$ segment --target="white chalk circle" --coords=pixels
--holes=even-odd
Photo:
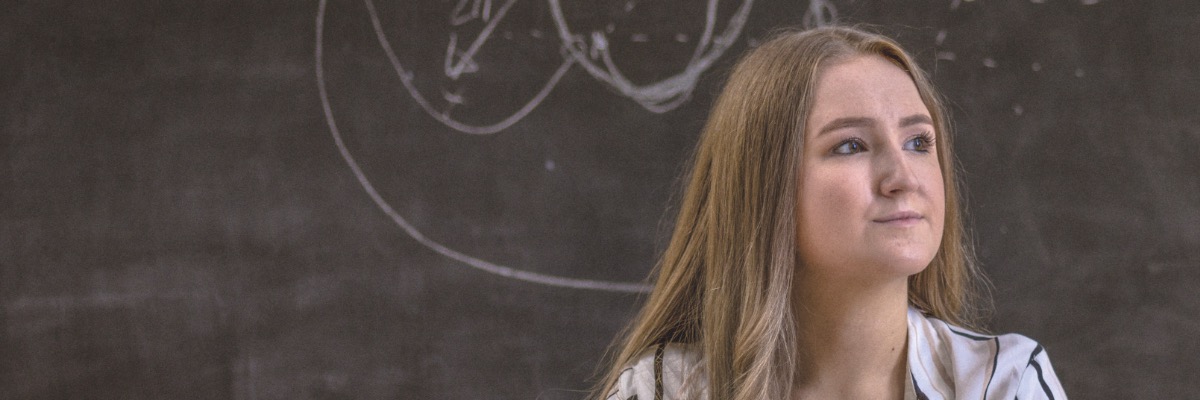
[[[376,37],[398,77],[409,94],[427,114],[448,127],[464,133],[476,135],[487,135],[496,133],[509,127],[527,115],[543,101],[573,64],[573,60],[567,57],[535,95],[513,114],[499,121],[489,124],[476,125],[461,122],[450,117],[448,112],[435,109],[432,103],[425,98],[412,82],[414,74],[402,65],[385,33],[373,0],[364,0]],[[511,0],[499,10],[474,46],[468,52],[473,53],[492,33],[495,27],[515,0]],[[320,5],[324,6],[326,0],[322,0]]]
[[[632,293],[649,292],[650,286],[642,283],[606,281],[571,278],[531,272],[497,264],[471,256],[443,245],[428,238],[402,216],[378,193],[346,146],[335,120],[326,87],[323,64],[323,45],[324,23],[327,0],[320,0],[315,23],[315,73],[324,114],[329,130],[340,153],[360,184],[372,200],[392,221],[417,242],[438,253],[476,269],[504,277],[556,287]],[[490,133],[501,130],[512,122],[505,121],[486,127],[455,126],[453,121],[431,110],[427,102],[422,102],[422,107],[441,122],[455,129],[469,133]],[[563,65],[542,92],[547,92],[571,63],[567,61]],[[377,34],[381,35],[378,20],[374,14],[374,8],[370,0],[365,0],[372,15]],[[410,83],[411,75],[405,80],[403,70],[398,69],[407,88],[417,96],[415,89]],[[384,47],[394,65],[399,65],[389,47]],[[481,128],[476,132],[471,132],[463,128]],[[538,103],[544,93],[534,98]],[[532,103],[527,108],[531,110],[537,103]],[[387,38],[381,38],[384,44]]]

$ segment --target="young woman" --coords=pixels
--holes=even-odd
[[[645,306],[627,330],[597,397],[607,399],[709,398],[714,399],[1000,399],[1065,398],[1044,348],[1018,334],[991,336],[972,331],[982,298],[975,289],[980,279],[963,226],[947,115],[933,86],[908,55],[891,39],[849,28],[828,28],[780,34],[751,51],[737,64],[715,104],[701,138],[671,242],[657,268],[657,283]]]

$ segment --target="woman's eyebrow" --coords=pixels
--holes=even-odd
[[[924,124],[933,125],[933,122],[929,116],[925,114],[915,114],[901,119],[899,126],[904,127],[920,124]]]
[[[876,120],[868,117],[844,117],[835,119],[827,124],[818,131],[817,136],[821,135],[828,132],[845,128],[860,127],[870,127],[875,125]],[[932,119],[927,114],[915,114],[900,119],[899,127],[906,127],[914,125],[923,124],[933,125]]]
[[[845,128],[856,127],[869,127],[875,125],[875,120],[867,117],[844,117],[835,119],[827,124],[819,130],[816,136],[822,135],[828,132]]]

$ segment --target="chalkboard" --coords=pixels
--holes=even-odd
[[[645,277],[664,245],[683,167],[721,82],[735,59],[778,27],[859,23],[894,37],[915,53],[951,102],[979,256],[995,287],[994,331],[1024,333],[1045,345],[1068,393],[1077,398],[1186,398],[1200,390],[1200,181],[1200,3],[1189,1],[1044,0],[832,1],[598,1],[530,0],[162,2],[117,0],[102,2],[17,2],[0,10],[0,88],[4,92],[0,172],[0,391],[5,398],[374,399],[415,398],[579,399],[606,348],[644,298]]]

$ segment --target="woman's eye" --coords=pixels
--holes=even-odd
[[[922,134],[909,140],[905,145],[905,149],[924,153],[928,153],[933,143],[933,139],[928,133]]]
[[[855,139],[851,139],[841,143],[833,149],[833,153],[843,155],[853,154],[865,151],[865,146],[859,141]]]

